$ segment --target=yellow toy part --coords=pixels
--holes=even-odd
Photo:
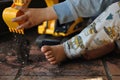
[[[43,24],[38,26],[38,33],[41,34],[49,34],[54,35],[55,26],[56,24],[56,20],[49,20],[51,21],[47,21],[43,22]],[[56,0],[45,0],[46,3],[48,7],[52,6],[60,1]]]
[[[2,15],[3,17],[4,22],[6,23],[9,28],[9,31],[12,32],[19,33],[20,34],[24,34],[24,29],[17,30],[16,28],[22,23],[24,23],[24,21],[20,22],[12,22],[12,19],[24,14],[22,11],[16,9],[15,7],[18,6],[22,6],[20,7],[24,6],[27,7],[30,2],[31,1],[28,2],[27,0],[25,3],[25,0],[14,0],[12,5],[10,6],[12,7],[5,8]],[[27,2],[27,3],[26,4],[26,2]]]
[[[81,30],[83,27],[84,26],[80,26],[77,24],[81,24],[83,22],[83,18],[79,18],[72,23],[67,31],[67,33],[64,33],[64,36],[67,36],[71,34]],[[77,27],[77,28],[76,29],[76,27]]]
[[[38,33],[41,34],[49,34],[55,36],[67,36],[71,34],[80,30],[82,28],[75,29],[76,25],[84,21],[82,20],[84,19],[80,18],[78,19],[70,25],[70,26],[67,30],[67,32],[63,32],[64,30],[63,28],[63,31],[58,31],[60,32],[56,31],[56,30],[58,26],[57,25],[57,20],[52,20],[43,22],[43,24],[38,26]],[[60,1],[56,0],[45,0],[48,7],[52,6]],[[61,25],[61,27],[62,27],[62,26]],[[80,27],[81,27],[81,26],[80,25]]]

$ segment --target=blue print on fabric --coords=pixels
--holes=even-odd
[[[108,17],[107,16],[106,20],[112,20],[113,19],[113,15],[110,13]]]

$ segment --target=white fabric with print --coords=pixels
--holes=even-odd
[[[120,2],[116,2],[111,5],[100,15],[88,26],[82,31],[77,35],[64,43],[63,44],[66,54],[68,57],[69,58],[73,58],[78,57],[85,53],[85,51],[87,51],[98,48],[99,47],[103,46],[108,43],[120,39],[120,12]]]

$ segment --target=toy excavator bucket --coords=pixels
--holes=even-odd
[[[16,10],[16,6],[22,7],[23,6],[27,7],[28,6],[30,2],[23,0],[13,0],[13,5],[12,3],[11,7],[5,8],[2,15],[3,17],[4,22],[6,23],[9,28],[9,31],[12,32],[22,34],[24,34],[24,29],[21,29],[17,30],[16,28],[22,23],[24,23],[24,21],[20,22],[12,22],[12,19],[24,14],[23,12],[17,9]],[[30,1],[32,0],[28,0]]]

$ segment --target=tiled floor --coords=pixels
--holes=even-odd
[[[32,62],[27,65],[23,66],[11,64],[13,58],[15,58],[15,54],[14,48],[16,47],[12,45],[15,45],[15,42],[10,39],[7,37],[4,39],[8,39],[10,40],[4,41],[0,41],[0,80],[120,80],[120,54],[114,53],[115,52],[108,54],[110,55],[105,56],[102,58],[94,60],[88,61],[81,59],[69,60],[57,65],[50,65],[46,60],[43,55],[32,55],[35,54],[39,54],[39,49],[36,49],[36,48],[32,43],[30,51],[31,56],[30,57],[31,61]],[[30,32],[32,33],[26,35],[27,37],[31,42],[35,40],[36,36],[39,36],[35,33]],[[14,36],[9,36],[12,37]]]

